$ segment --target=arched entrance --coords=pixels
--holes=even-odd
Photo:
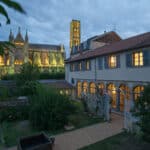
[[[103,83],[99,83],[98,85],[100,92],[100,94],[104,93],[104,89],[105,87]]]
[[[120,98],[119,97],[120,102],[120,111],[123,111],[124,109],[124,101],[126,100],[130,100],[130,91],[129,86],[128,88],[125,84],[121,84],[119,88],[120,90],[120,94],[119,92],[120,96],[119,94]]]
[[[81,98],[82,86],[82,84],[79,80],[77,83],[77,97],[80,98]]]
[[[85,93],[88,93],[88,84],[85,80],[82,85],[83,89],[84,94]]]
[[[96,86],[94,82],[93,82],[91,83],[90,84],[90,94],[95,94],[96,90]]]
[[[112,99],[112,107],[115,108],[116,108],[116,100],[117,96],[116,87],[113,83],[109,83],[111,84],[108,84],[107,89],[108,93],[111,95]]]
[[[144,86],[138,85],[140,86],[136,86],[133,90],[133,96],[134,100],[137,100],[141,93],[144,89]]]

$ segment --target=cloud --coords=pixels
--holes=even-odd
[[[30,42],[37,43],[60,44],[60,43],[64,44],[68,52],[69,45],[69,41],[70,21],[73,19],[79,19],[81,22],[81,32],[82,38],[81,36],[82,41],[92,36],[102,34],[105,30],[108,31],[112,30],[115,28],[117,33],[124,38],[145,32],[149,31],[150,19],[149,0],[97,0],[38,0],[17,0],[23,6],[27,13],[27,15],[23,15],[16,12],[14,10],[8,9],[8,12],[11,18],[11,25],[4,25],[0,29],[0,40],[7,40],[10,28],[12,28],[13,32],[16,34],[18,26],[20,26],[24,36],[25,34],[25,30],[28,29]],[[1,21],[4,22],[4,20]]]

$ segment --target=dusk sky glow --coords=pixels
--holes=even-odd
[[[11,18],[11,25],[5,25],[5,18],[1,17],[2,28],[0,26],[0,40],[8,40],[9,32],[11,28],[15,36],[17,32],[18,26],[20,26],[24,37],[27,28],[29,36],[29,41],[33,43],[61,44],[64,44],[67,50],[69,46],[69,33],[70,23],[72,19],[79,19],[81,22],[81,42],[92,36],[102,34],[105,30],[108,31],[114,30],[123,38],[127,38],[127,37],[150,31],[150,0],[16,0],[21,4],[27,13],[27,15],[23,15],[18,13],[11,9],[7,9],[9,14]]]

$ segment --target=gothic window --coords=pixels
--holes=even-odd
[[[4,59],[0,54],[0,66],[4,65]]]

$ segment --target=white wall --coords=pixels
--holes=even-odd
[[[115,80],[132,81],[143,81],[150,82],[150,67],[134,67],[130,68],[126,67],[126,53],[122,53],[121,55],[120,53],[120,66],[121,64],[120,68],[113,69],[109,69],[97,70],[97,79],[100,80]]]
[[[75,80],[76,81],[81,79],[82,80],[95,80],[95,75],[97,80],[104,80],[127,81],[137,81],[150,82],[150,67],[138,67],[127,68],[126,65],[126,53],[121,53],[120,56],[120,68],[110,69],[105,69],[103,65],[103,69],[101,70],[98,69],[98,61],[96,58],[91,60],[91,71],[80,71],[70,72],[70,68],[68,63],[66,66],[66,80],[71,83],[71,79],[74,78]],[[97,68],[95,72],[95,61],[96,63],[96,68]]]

